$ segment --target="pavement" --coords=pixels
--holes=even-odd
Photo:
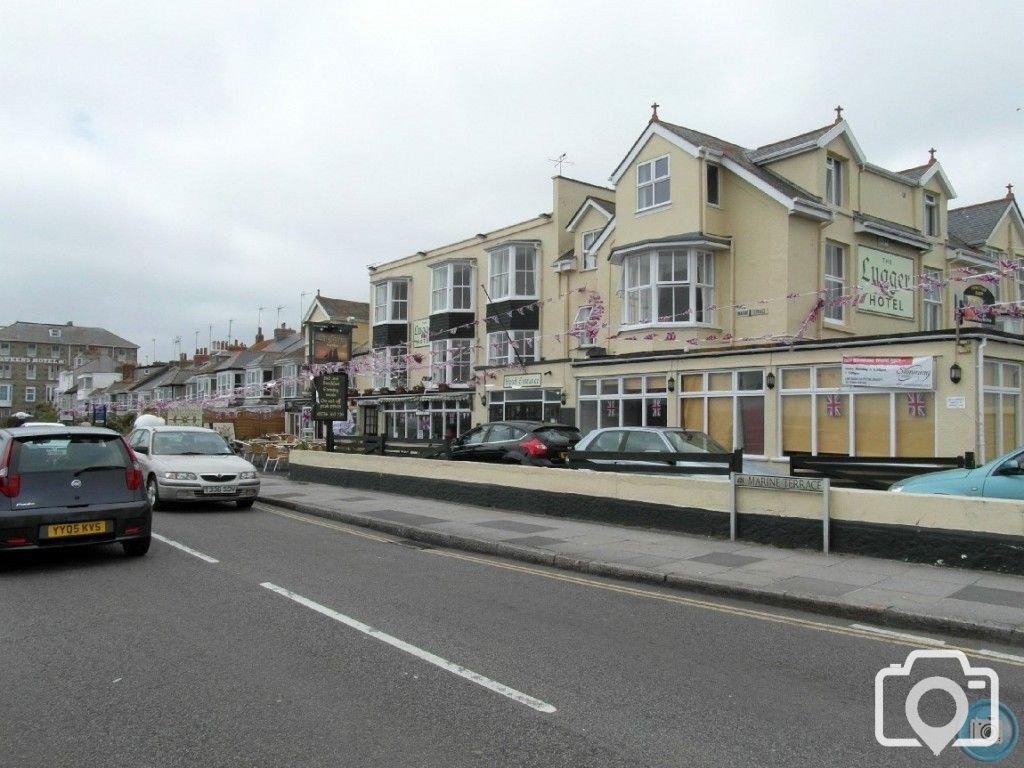
[[[283,471],[263,474],[260,502],[378,530],[410,540],[545,565],[561,569],[804,610],[886,626],[992,639],[1024,648],[1024,577],[958,568],[795,549],[553,517],[293,480]]]

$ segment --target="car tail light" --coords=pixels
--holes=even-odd
[[[8,442],[0,459],[0,493],[9,498],[15,498],[20,494],[21,476],[11,473],[11,466],[14,448],[14,439]]]
[[[128,489],[133,491],[138,490],[142,487],[142,475],[141,466],[138,461],[136,454],[122,436],[121,440],[132,464],[126,470],[126,484]]]
[[[124,535],[131,535],[138,534],[142,528],[137,525],[126,525],[124,531]]]
[[[520,447],[530,456],[545,456],[548,452],[548,446],[536,436],[532,436],[519,443]]]
[[[11,537],[6,540],[7,545],[18,546],[24,545],[28,543],[28,539],[25,537]]]

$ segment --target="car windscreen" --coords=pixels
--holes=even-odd
[[[129,456],[118,436],[92,436],[78,435],[70,436],[69,435],[39,436],[19,440],[16,455],[16,470],[18,474],[28,474],[58,471],[78,472],[91,469],[126,469],[129,465]]]
[[[154,434],[152,448],[152,455],[227,455],[232,454],[231,449],[219,434],[211,432],[186,432],[158,432]]]
[[[714,453],[728,453],[730,452],[703,432],[688,432],[680,430],[665,432],[666,436],[677,453],[691,452]]]
[[[566,446],[573,445],[581,439],[581,434],[578,429],[571,427],[541,427],[534,430],[534,434],[550,445],[555,446]]]

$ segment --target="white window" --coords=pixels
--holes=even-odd
[[[458,311],[473,311],[473,298],[472,283],[473,265],[469,262],[451,262],[432,268],[431,313]]]
[[[651,252],[626,257],[624,264],[624,290],[625,296],[623,324],[628,325],[659,324],[705,324],[713,321],[708,308],[713,304],[713,255],[709,252],[690,249],[672,249]]]
[[[582,240],[582,249],[583,253],[582,266],[583,269],[593,269],[597,267],[597,255],[593,247],[602,230],[599,229],[583,233]]]
[[[392,280],[374,285],[374,324],[395,323],[405,323],[408,319],[408,282],[404,280]]]
[[[10,356],[10,346],[9,342],[0,342],[0,356]]]
[[[10,363],[0,363],[0,379],[10,379],[12,376],[12,367]]]
[[[56,365],[47,365],[47,380],[56,380],[58,377],[58,369]]]
[[[126,354],[125,350],[120,349],[116,351],[116,359],[120,362],[125,362],[126,358]]]
[[[713,164],[706,165],[706,187],[707,203],[711,205],[719,205],[720,199],[719,188],[720,170],[718,166]]]
[[[537,359],[536,350],[536,331],[530,330],[514,330],[492,333],[488,335],[488,364],[493,365],[511,365],[520,362],[533,362]]]
[[[0,384],[0,406],[10,406],[12,403],[12,385],[8,384]]]
[[[590,347],[595,345],[597,328],[588,328],[588,323],[594,307],[588,306],[579,307],[573,322],[572,328],[573,334],[578,340],[580,347]]]
[[[825,194],[826,202],[840,207],[843,203],[843,164],[841,160],[832,156],[828,156],[826,162],[826,177]]]
[[[55,401],[57,396],[57,386],[46,386],[46,401],[51,402]]]
[[[489,255],[489,295],[491,301],[520,298],[537,298],[537,251],[535,246],[528,244],[515,244],[492,250]]]
[[[37,373],[37,364],[26,364],[25,375],[26,379],[31,380],[36,379]]]
[[[26,386],[25,389],[25,402],[36,402],[36,386]]]
[[[462,384],[468,383],[472,377],[472,339],[446,339],[431,342],[431,379],[433,383]]]
[[[26,346],[26,356],[31,357],[36,357],[38,352],[37,344],[30,344]]]
[[[943,279],[941,270],[925,268],[922,273],[924,277],[922,294],[923,298],[923,330],[929,331],[943,328],[943,296],[945,288],[942,284]]]
[[[670,202],[669,165],[668,155],[637,165],[637,211],[641,211]]]
[[[826,320],[842,323],[846,318],[846,305],[843,299],[846,289],[846,254],[844,246],[831,242],[827,242],[825,250],[825,260],[824,279],[825,297],[824,316]]]
[[[934,194],[924,193],[924,233],[929,236],[939,236],[939,222],[937,197]]]
[[[51,358],[57,359],[61,359],[61,347],[54,344],[51,348]]]
[[[375,349],[373,353],[373,384],[375,388],[390,388],[405,387],[407,383],[407,372],[408,364],[406,358],[406,349],[404,345],[395,346]]]

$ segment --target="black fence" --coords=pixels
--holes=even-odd
[[[894,482],[913,476],[941,470],[961,468],[972,469],[976,466],[974,452],[966,452],[963,456],[945,457],[867,457],[790,455],[790,475],[796,477],[829,478],[833,486],[840,487],[886,490]]]
[[[446,458],[448,451],[448,443],[441,439],[419,439],[391,438],[383,435],[336,437],[334,441],[334,451],[340,453],[354,453],[370,455],[407,456],[423,458]]]
[[[571,468],[633,473],[695,475],[728,475],[732,472],[742,473],[743,469],[743,451],[739,449],[730,453],[691,453],[579,451],[572,451],[569,456],[568,463]]]

